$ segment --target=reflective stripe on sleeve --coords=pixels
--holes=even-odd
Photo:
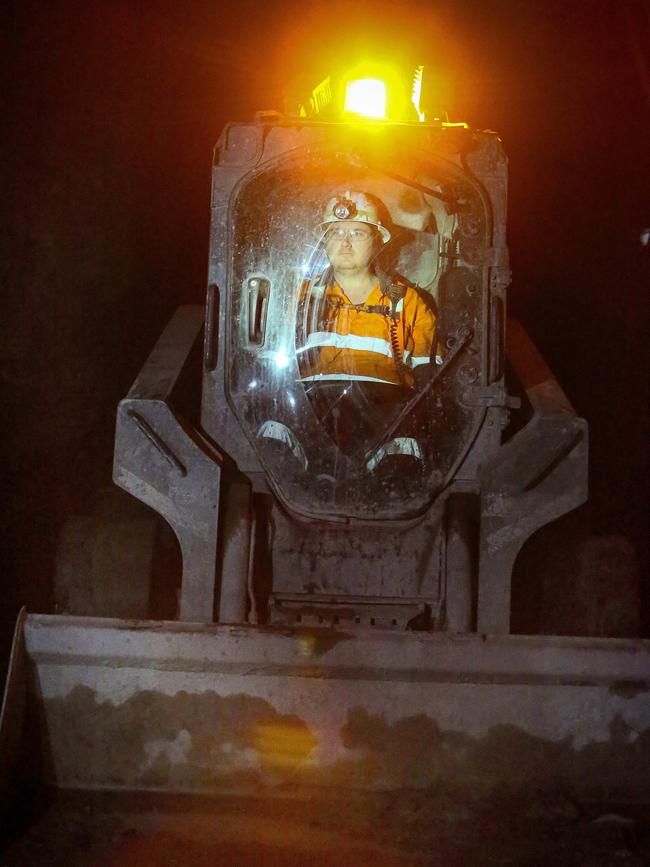
[[[257,437],[276,440],[287,445],[296,458],[300,461],[306,471],[308,467],[308,461],[302,446],[291,429],[281,422],[274,420],[267,420],[262,424],[257,433]]]
[[[366,466],[369,471],[373,471],[386,455],[395,454],[407,455],[422,461],[422,453],[419,444],[415,438],[411,437],[395,437],[383,446],[367,461]]]
[[[356,375],[345,373],[318,374],[304,377],[299,380],[301,382],[306,382],[340,380],[370,381],[394,386],[399,384],[389,380],[368,376]]]
[[[392,357],[392,350],[389,342],[380,338],[363,336],[352,334],[341,334],[334,332],[315,332],[310,334],[305,344],[296,350],[298,354],[309,349],[328,346],[343,349],[348,349],[372,352],[388,357]]]

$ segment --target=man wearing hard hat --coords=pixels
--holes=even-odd
[[[320,402],[321,417],[340,446],[358,445],[381,430],[418,385],[429,379],[436,326],[435,314],[422,296],[401,277],[388,275],[378,264],[378,255],[392,236],[381,216],[382,203],[365,192],[346,190],[329,199],[315,232],[327,256],[329,267],[320,275],[304,285],[297,350],[300,376],[312,401]],[[420,460],[422,456],[417,438],[409,435],[408,425],[369,458],[368,469],[372,470],[389,454],[408,456]]]
[[[380,203],[367,193],[348,190],[331,198],[326,205],[322,220],[315,229],[326,251],[330,266],[309,289],[310,296],[320,295],[318,328],[305,335],[304,345],[298,349],[302,382],[340,380],[382,383],[411,388],[426,376],[425,366],[430,364],[436,321],[433,312],[417,291],[400,278],[391,278],[377,264],[378,254],[392,236],[380,219]]]

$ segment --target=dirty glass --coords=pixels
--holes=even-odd
[[[456,167],[445,161],[408,154],[370,165],[356,152],[327,149],[288,157],[243,179],[231,212],[231,270],[227,386],[232,405],[277,492],[292,509],[310,516],[380,520],[412,516],[423,510],[457,466],[476,431],[480,413],[465,399],[468,386],[481,382],[481,252],[487,242],[487,213],[478,189]],[[350,297],[340,284],[336,248],[366,246],[360,267],[367,269],[372,290],[367,297]],[[352,219],[342,220],[332,210],[342,202],[352,202]]]

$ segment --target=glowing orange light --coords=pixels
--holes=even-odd
[[[425,121],[425,114],[423,110],[421,110],[420,104],[422,96],[422,81],[424,68],[421,64],[415,70],[412,89],[412,102],[416,111],[419,121]]]
[[[386,118],[386,84],[379,79],[366,78],[348,82],[346,86],[344,106],[345,111],[372,118]]]

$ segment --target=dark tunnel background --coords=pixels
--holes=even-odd
[[[591,495],[585,511],[592,535],[622,538],[631,544],[640,571],[646,635],[649,628],[647,521],[647,354],[649,253],[639,238],[650,222],[650,24],[645,3],[490,0],[465,4],[269,4],[264,10],[251,1],[140,4],[73,0],[53,3],[15,2],[3,11],[4,172],[2,260],[5,311],[2,322],[3,486],[4,634],[23,603],[32,611],[53,611],[52,578],[57,540],[64,521],[91,508],[98,491],[110,483],[115,409],[177,304],[203,302],[206,280],[212,150],[224,121],[249,119],[257,109],[280,107],[281,87],[290,76],[332,56],[354,56],[360,38],[376,54],[446,67],[454,81],[449,115],[479,128],[499,130],[510,158],[509,241],[513,274],[510,308],[523,322],[591,431]]]

